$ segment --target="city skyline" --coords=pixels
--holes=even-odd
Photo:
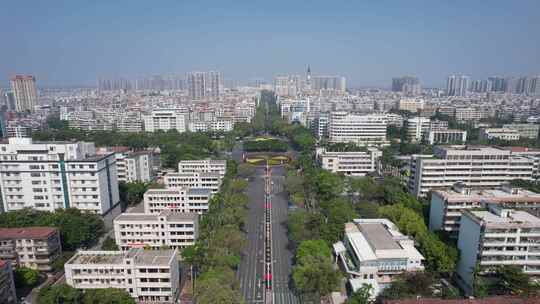
[[[283,9],[285,3],[236,3],[229,5],[205,1],[201,3],[168,2],[159,7],[140,3],[106,2],[50,4],[37,3],[30,7],[14,2],[5,4],[5,10],[12,13],[0,21],[3,28],[10,29],[4,36],[10,43],[0,60],[1,82],[5,87],[11,74],[35,74],[39,86],[69,86],[78,85],[95,86],[99,77],[119,77],[134,78],[143,76],[181,74],[199,70],[217,70],[223,73],[224,79],[245,82],[259,77],[270,83],[273,77],[282,74],[303,73],[310,64],[314,75],[344,75],[351,87],[373,86],[390,87],[392,78],[402,75],[413,75],[419,78],[424,87],[444,87],[447,75],[463,74],[477,80],[496,75],[536,75],[540,73],[540,61],[536,59],[540,49],[539,41],[531,38],[526,28],[538,28],[540,21],[534,17],[540,6],[536,1],[520,1],[520,5],[494,0],[488,6],[460,1],[451,3],[414,1],[406,5],[383,3],[371,4],[343,3],[322,9],[323,2],[290,4]],[[513,19],[511,23],[499,21],[507,17]],[[16,22],[25,19],[30,21],[23,23]],[[468,10],[461,9],[466,3]]]

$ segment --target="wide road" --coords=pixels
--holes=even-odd
[[[291,304],[300,303],[298,299],[290,288],[291,284],[292,262],[293,254],[287,247],[288,241],[286,225],[288,213],[288,198],[284,188],[285,176],[285,170],[281,167],[272,167],[271,171],[272,185],[271,191],[272,225],[272,248],[274,264],[273,265],[273,299],[275,304]]]
[[[250,180],[247,192],[249,199],[249,207],[246,227],[247,235],[247,244],[244,250],[237,275],[240,285],[241,292],[247,304],[256,303],[263,303],[264,291],[264,229],[264,192],[265,180],[264,178],[265,172],[264,168],[258,168],[254,177]]]

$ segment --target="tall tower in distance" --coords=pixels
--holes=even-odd
[[[308,91],[312,89],[311,78],[311,70],[309,64],[307,68],[306,81],[306,88]]]
[[[36,81],[34,76],[30,75],[15,75],[10,78],[11,88],[13,92],[15,100],[15,112],[21,112],[28,111],[33,112],[34,108],[37,104],[37,96]]]

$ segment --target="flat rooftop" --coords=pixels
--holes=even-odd
[[[166,216],[168,221],[195,220],[199,215],[195,213],[186,213],[174,212],[170,210],[166,210],[158,214],[134,213],[124,213],[116,217],[114,221],[157,221],[159,216]]]
[[[371,223],[369,224],[358,224],[360,230],[363,234],[366,239],[374,250],[380,250],[401,249],[401,246],[394,240],[392,236],[384,226],[380,223]]]
[[[170,261],[175,255],[175,250],[146,250],[142,248],[131,248],[128,252],[114,251],[78,251],[66,264],[88,264],[86,265],[95,264],[106,265],[110,264],[117,265],[123,265],[126,258],[133,258],[136,266],[137,265],[168,266]]]
[[[540,227],[540,218],[537,217],[529,213],[524,211],[512,210],[508,216],[500,216],[492,212],[488,211],[468,211],[476,218],[485,222],[487,226],[511,226],[515,225],[531,227]]]
[[[0,228],[0,239],[46,239],[51,235],[57,232],[57,228],[45,227],[24,227],[20,228]]]
[[[532,191],[521,188],[512,188],[515,192],[510,192],[502,188],[488,189],[469,189],[463,193],[452,188],[451,189],[441,190],[436,190],[433,192],[449,201],[460,201],[464,200],[477,201],[484,201],[496,203],[511,202],[513,201],[532,202],[536,201],[540,203],[540,194]]]

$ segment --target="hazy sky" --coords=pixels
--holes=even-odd
[[[407,74],[417,75],[425,85],[441,85],[449,73],[465,73],[474,78],[483,78],[493,74],[540,74],[540,0],[401,0],[301,1],[287,0],[247,1],[233,0],[209,1],[121,0],[40,0],[28,1],[2,0],[0,6],[0,51],[0,86],[6,86],[9,74],[28,73],[36,75],[39,85],[95,85],[97,76],[122,76],[130,78],[154,74],[182,74],[191,70],[220,69],[227,79],[246,80],[253,78],[271,79],[273,75],[287,73],[303,73],[309,63],[314,74],[340,74],[346,76],[350,85],[374,85],[389,86],[392,77]]]

